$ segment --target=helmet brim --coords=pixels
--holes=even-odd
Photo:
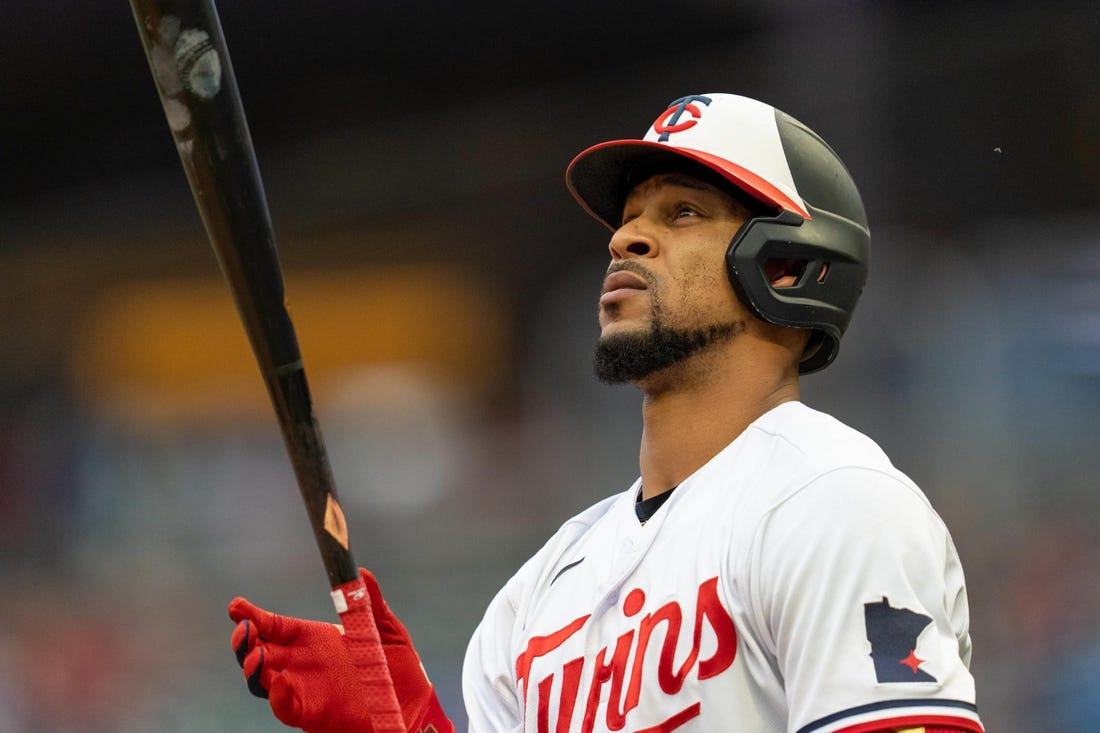
[[[569,191],[586,211],[613,231],[618,228],[622,213],[622,207],[629,187],[641,182],[631,173],[662,155],[689,160],[708,168],[754,199],[781,210],[789,210],[808,220],[812,217],[801,202],[796,201],[765,179],[734,163],[703,151],[643,140],[626,139],[609,141],[592,146],[578,154],[569,165],[566,172],[566,183]]]

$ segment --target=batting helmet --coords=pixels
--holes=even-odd
[[[809,329],[814,331],[798,368],[801,374],[823,369],[834,359],[867,277],[870,251],[869,228],[860,195],[843,162],[819,136],[790,115],[758,101],[730,94],[689,95],[672,102],[657,118],[642,139],[616,140],[590,147],[575,158],[567,169],[567,185],[574,196],[588,212],[614,231],[618,226],[625,198],[641,169],[650,174],[686,160],[706,167],[761,204],[766,211],[749,219],[735,235],[726,253],[728,275],[738,296],[760,319],[779,325]],[[765,263],[773,259],[802,261],[806,264],[796,284],[776,290],[765,275]]]

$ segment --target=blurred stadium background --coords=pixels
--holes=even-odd
[[[926,491],[951,527],[968,572],[980,707],[991,732],[1100,730],[1100,217],[1100,6],[1093,2],[717,2],[442,2],[316,2],[223,3],[220,9],[271,204],[292,309],[360,560],[373,567],[412,633],[449,710],[463,723],[458,677],[465,642],[491,595],[562,520],[634,479],[639,424],[635,393],[597,385],[588,367],[607,235],[568,198],[562,172],[574,153],[597,140],[639,135],[665,102],[689,92],[734,91],[765,99],[808,123],[833,144],[860,183],[873,224],[873,275],[836,365],[805,380],[804,399],[872,435]],[[0,731],[43,733],[281,731],[263,702],[248,696],[229,648],[225,604],[236,593],[285,613],[331,619],[324,576],[260,381],[201,228],[125,1],[17,0],[3,4],[7,31],[0,49],[0,304]]]

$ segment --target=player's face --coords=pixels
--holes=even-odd
[[[622,225],[612,236],[609,247],[612,260],[600,299],[599,316],[601,335],[597,350],[597,374],[607,382],[636,381],[717,341],[728,339],[743,330],[747,313],[735,295],[726,275],[725,252],[732,237],[748,217],[748,211],[725,192],[688,174],[671,173],[654,176],[633,189],[625,202]]]

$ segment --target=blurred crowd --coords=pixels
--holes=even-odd
[[[968,574],[979,706],[990,732],[1079,732],[1100,728],[1100,500],[1095,478],[1100,472],[1100,270],[1094,231],[1077,219],[1039,222],[990,222],[947,236],[902,229],[877,231],[871,281],[836,365],[804,380],[804,400],[869,433],[921,485],[950,526]],[[273,420],[252,414],[148,423],[88,409],[62,381],[8,385],[0,422],[0,728],[15,733],[100,733],[281,730],[262,701],[249,696],[230,651],[225,605],[237,593],[287,614],[332,619],[322,570]],[[507,388],[493,394],[470,393],[438,371],[415,363],[373,363],[347,373],[318,402],[358,559],[375,570],[393,607],[406,620],[448,710],[462,723],[459,675],[465,641],[494,591],[565,518],[634,480],[639,406],[631,389],[601,387],[589,373],[595,291],[603,265],[600,247],[544,291],[520,319]],[[1039,236],[1049,245],[1042,263],[1019,266]]]

